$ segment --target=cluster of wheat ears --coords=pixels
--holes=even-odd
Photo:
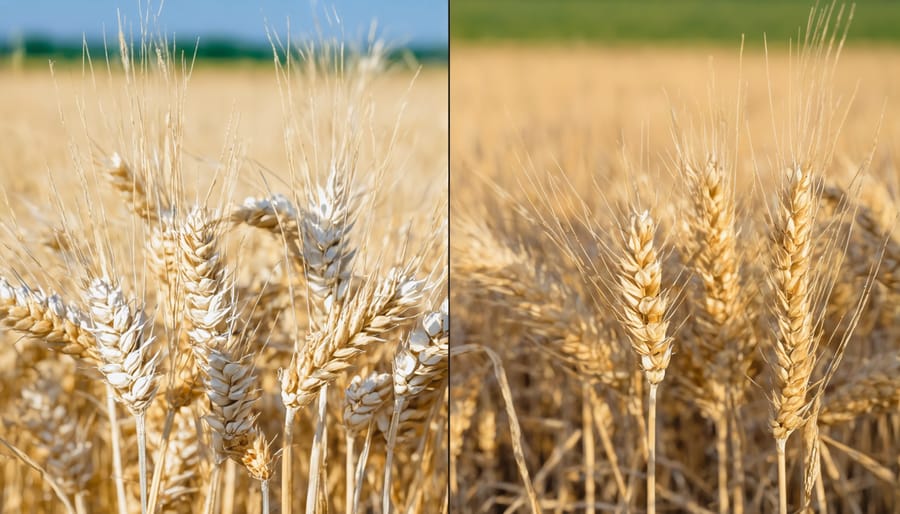
[[[849,103],[832,89],[848,15],[833,7],[815,11],[791,59],[789,97],[768,98],[776,144],[770,155],[748,157],[742,100],[735,116],[714,106],[697,121],[676,113],[660,175],[633,165],[601,172],[591,180],[565,169],[549,173],[486,143],[460,150],[462,164],[452,170],[489,191],[475,200],[454,194],[451,221],[451,294],[456,330],[453,342],[489,346],[504,363],[503,379],[493,388],[478,388],[484,365],[454,353],[451,394],[451,506],[462,512],[783,512],[896,512],[899,507],[900,371],[897,205],[890,200],[891,165],[869,174],[870,154],[857,166],[834,163],[835,148]],[[546,144],[570,148],[579,143],[553,138]],[[511,180],[503,166],[525,169]]]
[[[71,172],[51,184],[46,207],[34,209],[35,219],[5,217],[0,277],[0,322],[3,331],[2,414],[3,471],[0,475],[2,511],[131,512],[438,512],[446,507],[449,326],[446,275],[446,182],[425,183],[433,173],[399,179],[389,169],[400,125],[378,119],[371,90],[386,66],[380,44],[358,55],[333,44],[295,48],[272,41],[285,115],[284,132],[290,176],[238,172],[250,166],[234,127],[222,127],[227,150],[195,179],[189,173],[184,149],[185,101],[192,65],[144,32],[138,45],[120,33],[120,53],[106,58],[106,74],[96,57],[86,62],[85,83],[110,81],[110,97],[99,100],[102,123],[94,126],[85,100],[80,115],[90,146],[81,148],[73,135]],[[234,193],[249,175],[261,177],[263,194],[240,201]],[[412,191],[421,199],[408,210],[392,205]]]

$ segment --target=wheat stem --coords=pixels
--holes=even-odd
[[[156,510],[156,505],[157,501],[166,458],[167,451],[176,413],[175,409],[169,408],[167,411],[156,460],[148,498],[148,512],[154,514]]]
[[[220,511],[221,514],[233,514],[234,508],[234,496],[237,474],[236,461],[229,459],[225,464],[224,488],[221,494],[222,504]]]
[[[205,499],[203,511],[204,514],[213,514],[216,506],[221,472],[221,463],[215,463],[213,467],[210,478],[207,495]]]
[[[293,433],[294,418],[297,410],[288,406],[285,411],[285,415],[283,435],[282,460],[281,511],[289,513],[292,509],[292,455]]]
[[[777,439],[776,444],[778,463],[779,504],[779,514],[787,514],[787,496],[786,473],[786,461],[785,454],[786,438],[784,439]]]
[[[743,466],[743,447],[740,430],[740,424],[737,419],[738,413],[738,406],[735,401],[731,401],[731,411],[729,415],[729,421],[732,425],[729,434],[731,450],[731,458],[733,473],[732,510],[734,514],[744,514],[744,503],[745,499],[744,480],[745,471]]]
[[[86,495],[87,491],[81,491],[75,495],[75,510],[76,514],[88,514],[89,510],[86,501]]]
[[[355,479],[355,467],[354,458],[355,434],[347,430],[345,437],[345,479],[346,483],[345,488],[345,511],[349,512],[351,506],[353,501],[355,485],[354,481]]]
[[[650,384],[649,388],[648,415],[648,449],[647,472],[647,514],[655,514],[656,510],[655,498],[656,478],[656,405],[658,384]]]
[[[141,506],[142,514],[147,514],[147,483],[146,440],[146,417],[145,413],[135,414],[136,427],[138,443],[140,486]]]
[[[371,446],[371,442],[373,433],[374,418],[371,419],[367,429],[365,441],[356,466],[355,481],[355,490],[350,514],[357,514],[359,506],[366,466]]]
[[[262,498],[262,514],[269,514],[270,510],[269,485],[269,480],[260,481],[261,494]]]
[[[392,471],[397,432],[399,422],[400,414],[405,407],[405,401],[399,398],[395,400],[388,437],[387,446],[387,451],[384,475],[384,480],[382,502],[382,514],[391,514],[392,504],[390,494]]]
[[[128,514],[121,453],[121,437],[118,424],[118,420],[116,408],[115,394],[112,385],[106,382],[107,402],[108,415],[110,427],[113,467],[119,514]]]
[[[592,405],[590,391],[591,386],[586,383],[582,387],[583,446],[585,454],[585,488],[586,514],[594,514],[595,510],[595,454],[594,435],[592,423]]]
[[[306,510],[307,514],[316,514],[317,498],[324,454],[327,444],[327,438],[325,438],[327,406],[327,384],[321,388],[319,392],[317,414],[317,423],[310,455],[310,468],[308,480],[308,484]]]
[[[728,440],[727,419],[723,413],[716,417],[715,423],[716,439],[717,467],[718,482],[719,512],[722,514],[729,512],[728,470],[727,451]]]

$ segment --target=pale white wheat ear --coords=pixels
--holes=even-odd
[[[176,351],[170,370],[172,383],[167,397],[169,404],[165,426],[170,428],[177,411],[208,392],[203,382],[207,376],[210,353],[215,350],[223,351],[230,340],[235,313],[231,277],[225,265],[221,247],[221,224],[216,213],[195,204],[182,219],[166,216],[161,217],[161,229],[156,235],[159,252],[154,261],[157,268],[162,268],[169,280],[178,282],[167,284],[169,302],[175,302],[184,308],[172,309],[172,316],[183,311],[183,319],[171,319],[166,322],[171,327],[185,325],[189,348],[183,348],[181,340],[170,342],[170,351]],[[155,509],[167,456],[168,434],[164,432],[150,489],[149,504],[151,511]]]
[[[231,326],[234,316],[234,306],[229,274],[226,268],[220,248],[220,232],[215,217],[199,206],[195,206],[189,213],[179,233],[180,257],[179,263],[182,285],[185,291],[185,316],[190,325],[188,335],[198,371],[206,369],[209,352],[226,347],[231,333]]]
[[[343,412],[343,422],[346,432],[346,497],[347,513],[357,513],[368,456],[370,449],[374,422],[379,413],[388,408],[393,390],[393,374],[372,372],[365,378],[358,375],[353,377],[345,392]],[[357,464],[355,460],[355,446],[356,436],[361,433],[365,433],[365,441]]]
[[[355,223],[355,210],[350,201],[348,186],[337,169],[333,169],[324,185],[318,185],[315,192],[309,195],[307,207],[303,211],[300,222],[300,234],[308,285],[311,295],[312,308],[318,310],[318,316],[325,316],[333,307],[343,301],[347,293],[353,260],[356,251],[351,245],[348,236]]]
[[[312,334],[302,352],[296,354],[291,366],[281,374],[282,400],[286,407],[299,409],[313,402],[321,388],[332,382],[343,372],[352,366],[352,360],[363,352],[370,345],[384,341],[387,333],[405,322],[413,312],[422,295],[423,282],[405,274],[401,269],[393,268],[383,280],[370,280],[341,310],[330,315],[323,329]]]
[[[118,401],[126,406],[136,420],[138,441],[142,513],[147,511],[146,429],[145,424],[147,409],[154,398],[158,387],[156,368],[157,355],[152,350],[153,337],[148,333],[149,323],[142,310],[126,300],[121,288],[108,278],[99,278],[92,281],[87,292],[93,326],[93,331],[100,357],[99,369],[105,377],[108,385]]]
[[[90,317],[73,305],[67,305],[58,294],[48,296],[40,290],[32,289],[25,284],[15,288],[4,278],[0,276],[0,324],[17,332],[40,340],[54,350],[80,358],[95,364],[99,357],[91,327]]]
[[[449,334],[450,330],[449,299],[445,298],[439,309],[424,315],[419,325],[410,334],[405,344],[399,349],[394,358],[393,369],[393,381],[394,403],[388,435],[387,461],[385,467],[382,510],[386,513],[391,513],[391,481],[394,452],[401,418],[414,400],[418,399],[423,400],[421,405],[416,405],[414,410],[427,412],[433,408],[439,396],[443,397],[443,389],[446,384],[449,360]],[[429,427],[416,427],[426,431]]]
[[[222,349],[215,349],[210,352],[205,370],[207,395],[209,402],[210,412],[203,418],[212,430],[216,461],[220,462],[227,458],[231,458],[240,461],[255,432],[255,416],[252,407],[259,395],[253,372],[252,355],[246,354],[245,344],[238,343]]]
[[[219,476],[222,463],[228,458],[242,464],[246,453],[258,435],[255,423],[257,415],[253,410],[253,406],[259,396],[252,359],[252,355],[248,353],[248,340],[235,336],[226,346],[209,350],[204,365],[204,378],[209,406],[209,413],[203,418],[211,429],[215,462],[204,512],[213,513],[218,491]]]

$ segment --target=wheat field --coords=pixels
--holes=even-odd
[[[447,68],[439,66],[416,67],[388,61],[377,44],[358,54],[331,42],[279,51],[279,63],[228,66],[193,63],[157,40],[127,41],[120,35],[120,51],[79,62],[0,69],[0,180],[2,195],[0,277],[0,512],[217,512],[439,512],[447,507],[447,383],[449,318],[447,278]]]
[[[816,24],[827,18],[817,13],[806,41],[742,47],[737,36],[733,48],[606,48],[572,45],[454,44],[451,53],[451,302],[455,325],[451,348],[450,502],[455,512],[896,512],[900,507],[900,405],[897,258],[898,181],[900,53],[891,48],[854,46],[852,33],[841,49],[844,24],[834,9],[828,29]],[[492,353],[494,362],[473,351],[455,352],[460,346]]]

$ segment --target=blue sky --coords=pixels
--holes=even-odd
[[[340,15],[342,30],[348,40],[358,41],[367,33],[372,20],[376,20],[381,33],[389,42],[402,45],[409,44],[446,45],[448,40],[448,0],[331,0],[327,2],[312,0],[164,0],[159,18],[160,27],[179,38],[209,35],[236,37],[248,41],[266,42],[265,29],[267,25],[284,35],[289,18],[292,34],[303,36],[316,33],[316,18],[323,32],[333,37],[341,34],[326,14],[334,10]],[[55,37],[80,39],[83,33],[90,39],[114,34],[117,26],[117,10],[137,27],[139,11],[146,12],[147,1],[129,0],[0,0],[0,38],[6,39],[15,34],[41,34]],[[159,10],[160,0],[154,0],[150,6],[154,14]]]

